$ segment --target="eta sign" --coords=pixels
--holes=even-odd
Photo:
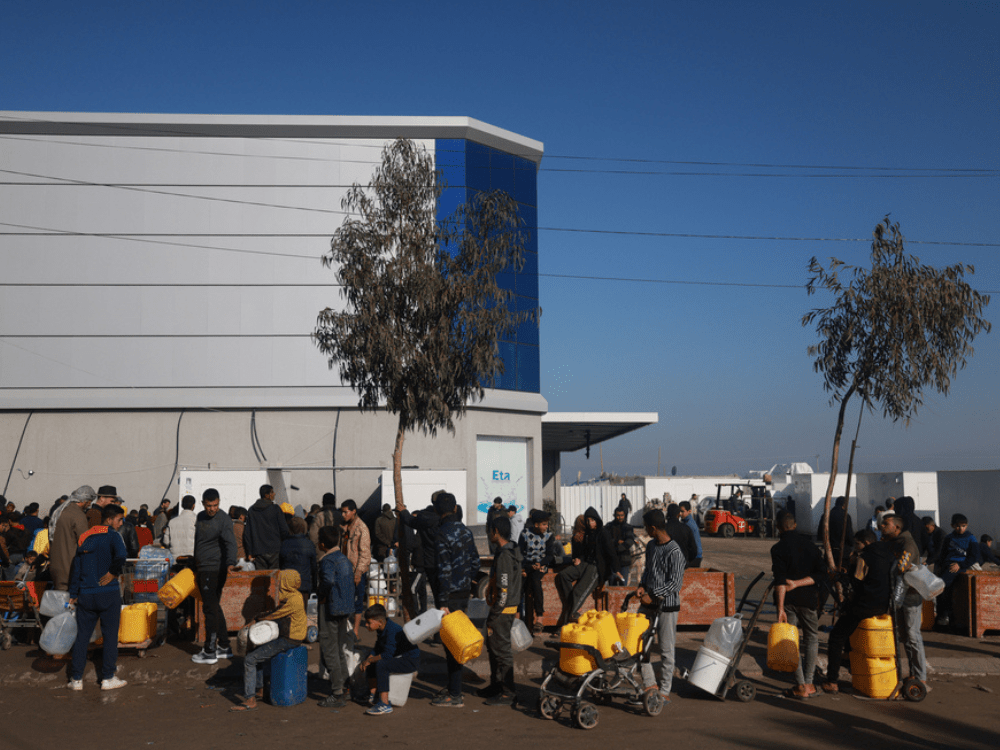
[[[500,470],[493,470],[492,477],[493,481],[510,481],[510,476],[509,472],[505,472]]]

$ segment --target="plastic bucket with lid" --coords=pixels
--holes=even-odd
[[[694,664],[689,673],[688,682],[712,694],[716,694],[730,664],[729,659],[702,646],[698,652]]]

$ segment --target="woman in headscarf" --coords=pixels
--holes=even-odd
[[[299,646],[306,637],[308,625],[303,598],[299,590],[301,582],[300,574],[294,570],[281,570],[279,576],[279,607],[272,612],[256,617],[251,624],[264,620],[277,621],[279,628],[279,637],[258,647],[244,657],[244,697],[241,703],[231,708],[231,712],[242,712],[254,710],[258,707],[257,700],[263,698],[263,667],[272,657]]]

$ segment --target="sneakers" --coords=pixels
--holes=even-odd
[[[103,680],[101,684],[101,690],[105,691],[117,689],[125,687],[128,682],[117,677],[112,677],[112,678]]]
[[[502,691],[485,700],[485,705],[490,706],[512,706],[516,700],[516,695]]]
[[[347,702],[342,694],[332,694],[318,703],[319,707],[326,708],[341,708],[346,707]]]
[[[82,679],[70,679],[67,684],[67,689],[74,691],[83,691],[83,684]]]
[[[191,661],[198,664],[207,664],[209,665],[218,663],[218,657],[217,652],[207,652],[204,649],[191,657]]]
[[[391,705],[380,701],[366,710],[364,714],[371,715],[383,715],[392,713],[393,709]]]
[[[464,700],[462,696],[453,696],[447,693],[446,694],[437,696],[432,700],[430,705],[438,707],[448,707],[459,708],[464,707]]]
[[[230,647],[217,647],[216,651],[216,655],[217,659],[233,659],[233,653]]]

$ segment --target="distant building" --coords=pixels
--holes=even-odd
[[[23,505],[30,499],[45,501],[86,482],[94,486],[112,478],[131,507],[178,495],[174,470],[285,468],[298,492],[289,499],[307,507],[333,488],[339,497],[378,504],[381,469],[390,466],[396,423],[392,414],[360,414],[357,395],[340,381],[309,338],[321,309],[345,304],[321,258],[344,217],[340,201],[352,183],[368,184],[386,143],[409,136],[429,149],[446,184],[437,212],[446,217],[474,191],[501,188],[517,199],[526,226],[527,250],[525,268],[502,279],[522,309],[539,305],[537,171],[544,149],[540,142],[464,117],[388,117],[218,116],[0,112],[8,177],[0,190],[0,453],[35,471],[29,485],[15,473],[7,494]],[[543,486],[558,485],[559,449],[544,446],[542,417],[549,408],[540,391],[539,330],[527,324],[500,345],[506,372],[457,425],[456,435],[408,436],[404,453],[405,464],[433,470],[465,470],[468,518],[481,499],[499,494],[521,505],[541,506]],[[573,449],[600,442],[596,426],[592,438],[578,437]],[[412,507],[425,504],[423,497],[406,499]]]

